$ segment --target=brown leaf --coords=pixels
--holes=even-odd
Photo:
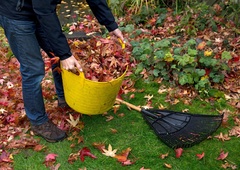
[[[110,115],[111,116],[106,116],[107,119],[106,120],[107,122],[113,120],[114,118],[114,117]]]
[[[224,136],[222,132],[219,133],[221,134],[214,136],[214,137],[221,141],[227,141],[231,139],[228,135],[229,134],[224,134]]]
[[[104,143],[100,143],[94,142],[92,145],[103,153],[104,152],[103,149],[105,149],[105,144]]]
[[[160,154],[160,156],[158,156],[162,159],[166,159],[164,158],[168,157],[169,153],[164,153],[166,154]]]
[[[34,151],[38,151],[36,152],[43,150],[45,147],[46,149],[46,146],[38,144],[39,145],[37,145],[34,147]]]
[[[110,128],[111,132],[115,134],[116,133],[118,132],[116,129]]]
[[[170,164],[164,163],[164,166],[169,169],[173,168],[172,167],[172,165]]]

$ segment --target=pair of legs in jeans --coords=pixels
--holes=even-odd
[[[41,82],[45,74],[45,68],[40,49],[41,48],[50,56],[51,48],[46,37],[39,24],[34,21],[29,21],[13,20],[0,15],[0,25],[4,30],[9,43],[13,53],[16,57],[20,63],[20,70],[22,78],[22,90],[25,110],[26,114],[30,121],[31,125],[40,125],[48,121],[48,117],[45,110],[44,102],[42,92]],[[61,76],[58,72],[53,72],[54,81],[58,98],[64,99],[63,89]],[[53,69],[58,65],[54,65],[52,69]]]

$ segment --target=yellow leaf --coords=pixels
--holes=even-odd
[[[207,57],[212,55],[212,50],[210,49],[205,51],[204,52],[204,56],[206,56]]]
[[[113,151],[111,144],[108,145],[108,150],[107,150],[103,148],[103,154],[110,157],[115,157],[116,155],[117,149],[114,149]]]
[[[145,95],[144,98],[146,98],[149,102],[153,97],[153,95]]]
[[[169,169],[173,168],[172,167],[171,164],[164,163],[165,167]]]
[[[71,118],[66,120],[74,127],[76,127],[79,121],[79,115],[75,121],[73,117],[71,114],[68,116]]]

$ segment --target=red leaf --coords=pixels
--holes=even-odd
[[[9,162],[7,163],[13,162],[10,158],[10,154],[3,150],[0,156],[0,162]]]
[[[94,159],[98,158],[97,157],[91,153],[89,148],[85,147],[81,149],[79,155],[80,153],[80,159],[83,163],[85,156],[88,156]]]
[[[131,160],[127,160],[123,162],[121,162],[122,166],[125,166],[134,164],[136,162],[132,162]]]
[[[228,156],[228,152],[224,153],[224,151],[221,151],[221,152],[218,157],[217,160],[223,160]]]
[[[182,154],[183,150],[182,148],[179,148],[175,149],[175,152],[176,158],[180,158]]]
[[[203,151],[202,154],[196,154],[196,155],[200,161],[205,155],[205,153]]]
[[[59,155],[52,153],[50,154],[48,154],[45,158],[46,163],[47,162],[51,161],[55,161],[57,156]]]

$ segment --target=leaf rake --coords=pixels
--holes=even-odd
[[[138,107],[132,104],[117,98],[116,101],[126,105],[131,108],[137,111],[142,113],[142,115],[145,120],[154,131],[161,141],[171,148],[175,149],[176,148],[187,148],[199,143],[207,138],[218,129],[222,122],[223,115],[206,115],[187,113],[171,111],[167,110],[151,109],[146,109]]]

